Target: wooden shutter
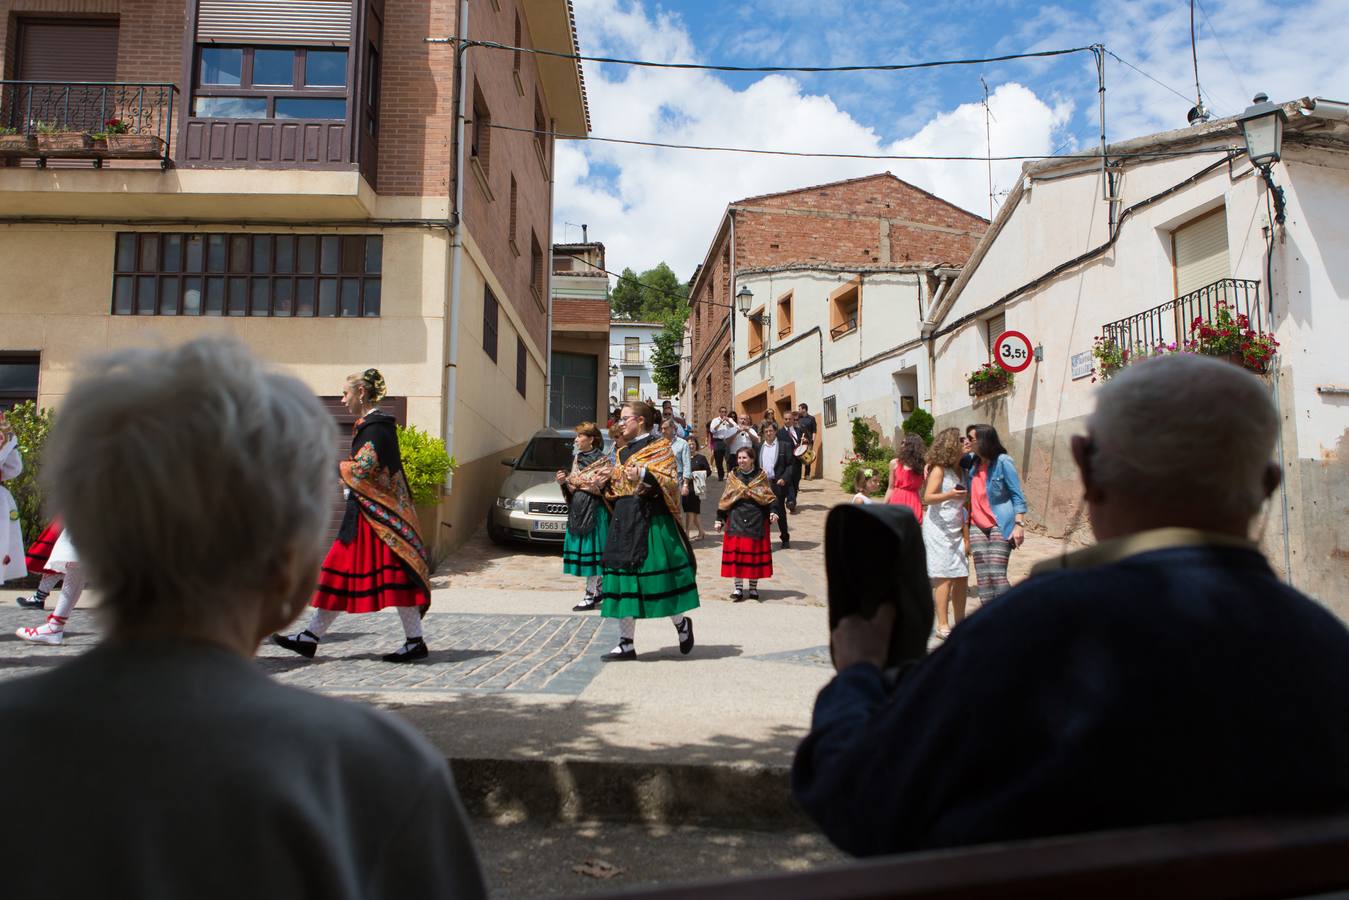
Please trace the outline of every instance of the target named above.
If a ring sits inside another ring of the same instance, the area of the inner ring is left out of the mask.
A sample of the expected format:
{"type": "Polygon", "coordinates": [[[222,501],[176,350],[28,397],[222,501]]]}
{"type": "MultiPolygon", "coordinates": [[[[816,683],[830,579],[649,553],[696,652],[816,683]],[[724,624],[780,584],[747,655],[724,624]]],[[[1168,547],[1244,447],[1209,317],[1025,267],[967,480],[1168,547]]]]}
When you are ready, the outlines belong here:
{"type": "Polygon", "coordinates": [[[990,355],[992,355],[996,338],[1006,330],[1006,325],[1005,314],[999,314],[987,320],[986,321],[987,333],[986,337],[989,348],[990,355]]]}
{"type": "Polygon", "coordinates": [[[1178,228],[1172,233],[1176,296],[1180,297],[1230,276],[1225,210],[1220,209],[1178,228]]]}
{"type": "Polygon", "coordinates": [[[352,41],[352,0],[199,0],[196,40],[203,43],[314,45],[331,44],[347,45],[352,41]]]}
{"type": "Polygon", "coordinates": [[[82,82],[115,82],[117,74],[118,26],[113,21],[30,22],[21,20],[19,52],[18,81],[82,82]]]}

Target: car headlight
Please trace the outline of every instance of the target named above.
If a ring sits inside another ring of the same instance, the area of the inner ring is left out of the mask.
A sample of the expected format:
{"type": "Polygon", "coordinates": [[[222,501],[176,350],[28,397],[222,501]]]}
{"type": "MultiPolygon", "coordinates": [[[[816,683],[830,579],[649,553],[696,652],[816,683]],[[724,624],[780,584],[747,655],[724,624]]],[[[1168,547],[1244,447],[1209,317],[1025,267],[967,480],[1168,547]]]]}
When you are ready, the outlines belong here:
{"type": "Polygon", "coordinates": [[[510,510],[524,510],[526,507],[526,502],[522,499],[503,497],[498,497],[496,503],[499,508],[510,510]]]}

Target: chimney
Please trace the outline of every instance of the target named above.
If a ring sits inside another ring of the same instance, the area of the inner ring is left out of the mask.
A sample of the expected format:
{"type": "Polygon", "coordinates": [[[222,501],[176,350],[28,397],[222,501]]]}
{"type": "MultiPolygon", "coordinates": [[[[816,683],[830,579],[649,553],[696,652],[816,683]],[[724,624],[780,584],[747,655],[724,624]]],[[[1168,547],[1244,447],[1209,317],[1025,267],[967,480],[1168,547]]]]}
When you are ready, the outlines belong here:
{"type": "Polygon", "coordinates": [[[582,243],[588,243],[588,225],[583,223],[581,226],[583,239],[582,243]]]}

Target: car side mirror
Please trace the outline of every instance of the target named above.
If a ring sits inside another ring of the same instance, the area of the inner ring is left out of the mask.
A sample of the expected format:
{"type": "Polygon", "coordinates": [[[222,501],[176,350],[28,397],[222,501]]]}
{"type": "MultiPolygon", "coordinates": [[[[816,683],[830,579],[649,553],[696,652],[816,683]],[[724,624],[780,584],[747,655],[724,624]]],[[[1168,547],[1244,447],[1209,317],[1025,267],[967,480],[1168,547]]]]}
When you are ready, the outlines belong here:
{"type": "Polygon", "coordinates": [[[511,458],[509,459],[503,459],[500,461],[502,465],[512,469],[516,464],[518,462],[518,458],[511,458]]]}

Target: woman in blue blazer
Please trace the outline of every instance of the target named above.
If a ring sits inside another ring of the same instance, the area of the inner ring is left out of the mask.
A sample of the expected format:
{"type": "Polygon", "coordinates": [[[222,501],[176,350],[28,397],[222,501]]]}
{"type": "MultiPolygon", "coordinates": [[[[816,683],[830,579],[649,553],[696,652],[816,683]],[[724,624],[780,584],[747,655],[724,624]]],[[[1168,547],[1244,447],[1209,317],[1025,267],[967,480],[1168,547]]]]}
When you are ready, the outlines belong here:
{"type": "Polygon", "coordinates": [[[1007,570],[1010,552],[1024,542],[1024,517],[1027,507],[1016,468],[994,428],[989,425],[974,425],[966,429],[967,448],[974,456],[968,478],[970,505],[969,546],[975,569],[980,603],[986,602],[1009,588],[1007,570]]]}

